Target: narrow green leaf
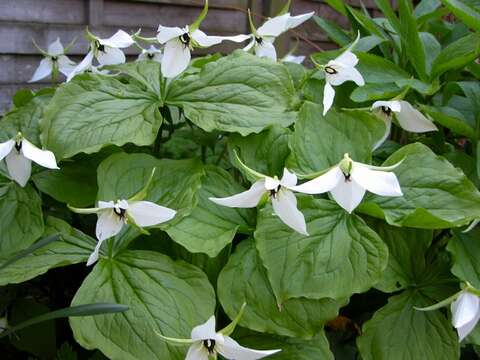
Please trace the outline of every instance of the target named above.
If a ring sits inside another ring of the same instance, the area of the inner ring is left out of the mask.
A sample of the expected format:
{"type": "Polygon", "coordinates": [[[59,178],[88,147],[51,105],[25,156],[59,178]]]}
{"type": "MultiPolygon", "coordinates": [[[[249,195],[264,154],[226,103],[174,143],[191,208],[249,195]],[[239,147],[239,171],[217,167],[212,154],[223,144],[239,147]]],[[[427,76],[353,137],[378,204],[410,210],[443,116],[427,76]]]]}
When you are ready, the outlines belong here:
{"type": "Polygon", "coordinates": [[[480,10],[477,10],[464,1],[460,0],[441,0],[444,5],[459,19],[468,26],[474,30],[480,31],[480,10]]]}
{"type": "Polygon", "coordinates": [[[339,25],[326,19],[324,19],[318,16],[314,16],[313,18],[316,23],[330,38],[332,40],[340,46],[342,47],[347,45],[351,42],[351,38],[347,34],[339,25]]]}

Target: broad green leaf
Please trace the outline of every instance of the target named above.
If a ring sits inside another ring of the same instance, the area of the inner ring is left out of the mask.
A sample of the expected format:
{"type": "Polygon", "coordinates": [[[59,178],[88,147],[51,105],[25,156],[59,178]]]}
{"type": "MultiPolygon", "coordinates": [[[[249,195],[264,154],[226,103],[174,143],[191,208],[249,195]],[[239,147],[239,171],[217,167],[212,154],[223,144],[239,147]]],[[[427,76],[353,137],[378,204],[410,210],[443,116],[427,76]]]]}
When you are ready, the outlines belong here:
{"type": "Polygon", "coordinates": [[[430,305],[421,294],[414,290],[409,290],[390,298],[388,304],[376,312],[372,318],[363,325],[363,334],[356,340],[363,360],[383,359],[398,360],[439,359],[459,359],[460,353],[458,339],[448,319],[439,311],[424,312],[415,310],[414,306],[430,305]]]}
{"type": "Polygon", "coordinates": [[[216,257],[227,244],[231,243],[237,231],[246,232],[253,231],[253,221],[255,214],[254,210],[223,207],[212,202],[208,197],[226,197],[246,190],[243,187],[236,183],[230,174],[221,168],[214,166],[207,166],[205,169],[205,175],[202,180],[202,185],[198,193],[198,203],[191,213],[167,229],[169,236],[176,242],[182,245],[189,251],[193,253],[204,253],[212,257],[216,257]]]}
{"type": "Polygon", "coordinates": [[[428,32],[420,32],[419,35],[422,43],[425,50],[425,57],[426,71],[429,75],[432,69],[432,65],[434,61],[441,51],[441,45],[438,41],[436,37],[432,34],[428,32]]]}
{"type": "Polygon", "coordinates": [[[467,1],[457,0],[441,0],[444,5],[459,19],[465,24],[474,30],[480,31],[480,9],[477,9],[470,5],[467,1]]]}
{"type": "Polygon", "coordinates": [[[345,30],[335,23],[317,16],[314,16],[313,19],[315,22],[329,37],[332,40],[338,45],[342,47],[348,45],[352,40],[347,34],[345,30]]]}
{"type": "Polygon", "coordinates": [[[480,254],[480,242],[479,244],[480,227],[478,226],[466,233],[463,233],[457,230],[453,231],[454,237],[448,242],[447,249],[452,255],[453,262],[452,269],[453,274],[463,281],[471,283],[475,288],[480,289],[480,265],[478,261],[480,254]]]}
{"type": "Polygon", "coordinates": [[[476,138],[475,130],[463,117],[462,113],[453,108],[449,107],[438,107],[423,105],[421,105],[421,109],[431,116],[434,121],[451,130],[454,134],[466,136],[472,139],[476,138]]]}
{"type": "Polygon", "coordinates": [[[364,102],[376,100],[380,100],[392,98],[399,94],[401,92],[401,88],[394,83],[369,83],[361,87],[357,87],[351,94],[350,97],[353,101],[360,102],[364,102]]]}
{"type": "Polygon", "coordinates": [[[112,77],[92,74],[77,76],[69,83],[61,85],[45,111],[45,116],[42,122],[42,139],[47,148],[55,153],[58,159],[67,158],[82,152],[89,153],[98,152],[101,148],[111,144],[121,146],[127,143],[133,143],[137,145],[151,145],[155,139],[162,120],[159,110],[161,103],[160,96],[136,81],[129,83],[112,77]]]}
{"type": "Polygon", "coordinates": [[[457,69],[461,70],[465,66],[477,58],[480,54],[480,34],[476,33],[472,33],[459,39],[445,47],[437,56],[432,65],[432,78],[442,75],[444,72],[457,69]]]}
{"type": "Polygon", "coordinates": [[[445,159],[436,155],[427,147],[419,143],[414,143],[403,147],[392,155],[384,162],[385,166],[392,165],[404,159],[401,165],[394,170],[403,192],[403,197],[384,197],[368,194],[359,210],[375,217],[385,218],[388,223],[394,225],[430,229],[447,228],[465,225],[474,219],[480,217],[480,193],[464,174],[461,170],[454,167],[445,159]]]}
{"type": "MultiPolygon", "coordinates": [[[[288,143],[291,133],[288,129],[277,127],[272,127],[258,134],[254,134],[244,137],[236,134],[229,136],[228,145],[230,156],[233,165],[243,172],[243,169],[234,160],[234,150],[236,150],[243,163],[252,169],[264,174],[271,176],[276,175],[280,177],[282,176],[286,158],[290,152],[288,147],[288,143]]],[[[248,174],[244,174],[248,177],[248,174]]]]}
{"type": "Polygon", "coordinates": [[[239,324],[244,327],[257,331],[271,333],[279,335],[310,339],[323,329],[324,324],[329,320],[336,317],[341,303],[328,298],[317,300],[302,298],[287,299],[279,308],[268,280],[267,275],[257,254],[253,240],[248,239],[239,245],[220,274],[218,281],[218,296],[223,308],[231,319],[239,311],[243,303],[247,304],[239,324]]]}
{"type": "Polygon", "coordinates": [[[268,205],[259,212],[255,234],[255,243],[279,304],[293,297],[304,297],[312,299],[321,299],[327,297],[339,299],[367,290],[379,280],[387,264],[388,250],[378,235],[365,224],[361,218],[355,215],[350,215],[330,200],[315,200],[311,197],[297,196],[299,207],[306,219],[309,236],[300,235],[281,223],[268,205]]]}
{"type": "Polygon", "coordinates": [[[76,340],[86,349],[99,349],[110,359],[169,359],[176,360],[184,359],[187,348],[171,346],[154,333],[158,332],[165,336],[177,338],[189,338],[192,328],[204,322],[215,312],[215,294],[204,273],[197,268],[182,261],[175,262],[166,256],[156,252],[135,250],[124,252],[115,259],[107,260],[101,259],[87,277],[72,301],[72,306],[95,302],[121,303],[129,307],[129,310],[121,314],[98,315],[94,317],[71,318],[70,323],[76,340]]]}
{"type": "Polygon", "coordinates": [[[40,197],[30,184],[23,188],[16,183],[7,179],[0,177],[0,227],[1,231],[0,240],[0,253],[2,257],[6,257],[27,248],[42,235],[44,228],[40,197]]]}
{"type": "Polygon", "coordinates": [[[433,12],[439,7],[441,6],[441,1],[439,0],[421,0],[415,8],[414,11],[414,16],[418,19],[433,12]]]}
{"type": "Polygon", "coordinates": [[[271,125],[289,126],[295,119],[296,113],[293,111],[297,101],[292,80],[289,75],[287,70],[282,64],[274,63],[269,59],[257,57],[240,50],[206,65],[199,74],[194,74],[175,81],[169,87],[166,99],[167,104],[181,107],[189,120],[206,131],[218,130],[232,132],[238,132],[243,135],[259,132],[271,125]]]}
{"type": "Polygon", "coordinates": [[[378,45],[379,45],[385,42],[386,40],[375,35],[369,35],[371,36],[367,36],[360,38],[356,46],[355,47],[356,50],[360,52],[368,52],[370,51],[378,45]]]}
{"type": "Polygon", "coordinates": [[[268,357],[267,359],[278,360],[311,360],[315,359],[330,360],[335,360],[331,352],[328,340],[322,330],[313,340],[305,340],[294,338],[289,338],[253,332],[242,329],[238,329],[233,335],[234,339],[238,341],[241,345],[260,350],[266,350],[281,349],[282,351],[268,357]]]}
{"type": "Polygon", "coordinates": [[[399,0],[398,5],[399,10],[400,30],[401,39],[405,49],[407,57],[421,79],[425,81],[427,77],[426,64],[426,55],[424,47],[418,31],[415,17],[413,15],[412,5],[410,0],[399,0]]]}
{"type": "Polygon", "coordinates": [[[292,151],[287,161],[287,167],[301,174],[309,174],[324,170],[338,163],[343,157],[345,153],[349,153],[350,157],[356,161],[363,162],[368,162],[371,156],[371,150],[374,144],[383,134],[385,130],[384,123],[379,119],[363,111],[350,111],[338,112],[333,109],[329,110],[325,117],[321,114],[323,110],[322,105],[306,102],[302,107],[295,125],[295,131],[290,139],[290,147],[292,151]]]}
{"type": "Polygon", "coordinates": [[[457,83],[462,90],[465,95],[470,101],[472,105],[474,118],[480,115],[480,83],[477,81],[461,81],[457,83]]]}
{"type": "MultiPolygon", "coordinates": [[[[12,283],[20,283],[28,280],[45,273],[50,269],[78,263],[86,261],[96,245],[96,241],[62,220],[52,217],[48,217],[46,221],[46,227],[44,235],[59,234],[58,240],[54,241],[26,256],[0,269],[0,286],[12,283]]],[[[2,257],[2,263],[9,260],[2,257]]]]}
{"type": "Polygon", "coordinates": [[[302,88],[304,83],[309,75],[310,70],[301,64],[285,61],[287,62],[282,62],[285,67],[287,70],[294,84],[296,90],[298,90],[302,88]]]}
{"type": "Polygon", "coordinates": [[[128,76],[136,80],[140,84],[146,88],[146,90],[154,94],[158,94],[162,100],[164,97],[162,86],[162,81],[166,81],[162,77],[160,69],[160,65],[158,62],[145,60],[143,61],[135,61],[109,67],[115,72],[119,72],[128,76]]]}

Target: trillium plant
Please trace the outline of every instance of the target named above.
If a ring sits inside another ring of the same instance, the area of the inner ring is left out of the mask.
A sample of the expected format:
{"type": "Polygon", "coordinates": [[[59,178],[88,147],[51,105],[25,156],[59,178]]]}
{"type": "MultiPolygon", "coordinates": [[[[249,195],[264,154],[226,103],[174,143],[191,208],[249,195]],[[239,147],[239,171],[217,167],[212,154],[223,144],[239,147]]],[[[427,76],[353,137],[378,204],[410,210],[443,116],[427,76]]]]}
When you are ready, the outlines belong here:
{"type": "MultiPolygon", "coordinates": [[[[314,359],[466,359],[480,356],[480,194],[480,33],[478,5],[462,0],[421,1],[399,0],[393,9],[388,2],[376,1],[378,17],[372,18],[368,8],[341,1],[330,2],[342,26],[289,0],[271,7],[281,11],[229,10],[243,19],[238,32],[216,33],[211,25],[215,20],[206,0],[192,23],[162,18],[158,27],[132,30],[91,28],[86,30],[82,57],[70,56],[74,41],[54,37],[44,44],[35,38],[39,61],[28,75],[37,90],[19,89],[0,122],[0,344],[6,358],[72,359],[81,358],[189,360],[314,359]],[[313,40],[327,37],[330,42],[325,51],[313,40]]],[[[318,10],[328,6],[311,3],[318,10]]],[[[75,44],[76,56],[83,43],[75,44]]]]}

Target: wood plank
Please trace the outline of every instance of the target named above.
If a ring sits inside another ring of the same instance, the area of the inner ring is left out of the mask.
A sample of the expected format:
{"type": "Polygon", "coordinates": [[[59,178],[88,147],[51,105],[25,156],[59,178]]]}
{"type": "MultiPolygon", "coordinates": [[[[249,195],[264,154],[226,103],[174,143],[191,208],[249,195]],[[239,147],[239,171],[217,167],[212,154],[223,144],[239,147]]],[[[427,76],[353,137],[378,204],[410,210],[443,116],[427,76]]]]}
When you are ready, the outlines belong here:
{"type": "MultiPolygon", "coordinates": [[[[203,0],[129,0],[135,2],[153,3],[179,5],[183,5],[201,7],[203,6],[204,2],[203,0]]],[[[233,6],[237,7],[246,8],[248,5],[248,0],[209,0],[209,7],[213,7],[228,8],[233,6]]]]}
{"type": "Polygon", "coordinates": [[[0,115],[4,113],[10,109],[12,104],[12,97],[18,90],[27,88],[30,89],[37,90],[45,86],[43,86],[38,84],[34,85],[30,84],[6,84],[4,85],[0,85],[0,115]]]}
{"type": "Polygon", "coordinates": [[[94,27],[99,26],[103,24],[104,10],[104,4],[103,0],[88,0],[88,24],[92,27],[94,27]]]}
{"type": "Polygon", "coordinates": [[[0,0],[0,21],[19,21],[45,23],[53,23],[82,24],[86,23],[87,18],[85,0],[0,0]]]}

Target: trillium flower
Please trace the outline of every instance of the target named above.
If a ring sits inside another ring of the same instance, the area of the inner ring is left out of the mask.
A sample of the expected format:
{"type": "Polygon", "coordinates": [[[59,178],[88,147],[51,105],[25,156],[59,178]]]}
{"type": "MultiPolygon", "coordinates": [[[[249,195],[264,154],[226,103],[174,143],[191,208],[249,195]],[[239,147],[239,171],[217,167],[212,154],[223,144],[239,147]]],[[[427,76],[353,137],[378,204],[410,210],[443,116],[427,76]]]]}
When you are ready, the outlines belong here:
{"type": "Polygon", "coordinates": [[[166,337],[157,333],[165,341],[177,344],[190,344],[185,360],[208,360],[210,357],[216,359],[218,354],[222,355],[225,359],[232,360],[252,360],[264,358],[281,351],[281,349],[271,350],[256,350],[244,347],[229,336],[233,331],[240,318],[245,304],[244,304],[239,314],[232,323],[220,331],[216,332],[216,321],[214,316],[210,317],[205,323],[193,328],[191,332],[191,339],[179,339],[166,337]]]}
{"type": "Polygon", "coordinates": [[[392,113],[394,113],[400,127],[407,131],[415,133],[422,133],[432,131],[438,131],[438,129],[434,123],[428,119],[419,111],[412,106],[409,102],[402,100],[392,100],[390,101],[377,101],[372,104],[372,109],[378,109],[382,119],[385,121],[386,126],[386,130],[385,134],[379,142],[374,146],[374,150],[382,144],[390,134],[392,118],[392,113]]]}
{"type": "Polygon", "coordinates": [[[208,199],[219,205],[235,208],[252,208],[257,206],[266,193],[272,203],[273,209],[276,215],[288,226],[294,230],[304,235],[308,235],[304,215],[298,210],[296,197],[290,189],[296,185],[297,181],[297,176],[285,168],[281,179],[264,175],[250,169],[239,160],[245,170],[258,179],[248,190],[235,195],[223,198],[215,198],[211,197],[208,199]]]}
{"type": "Polygon", "coordinates": [[[5,160],[10,177],[23,187],[26,185],[31,174],[31,161],[33,161],[41,166],[51,169],[59,169],[54,154],[50,151],[40,149],[23,137],[21,133],[18,133],[16,137],[0,144],[0,161],[4,159],[5,160]]]}
{"type": "Polygon", "coordinates": [[[65,50],[58,37],[54,42],[49,45],[47,52],[45,52],[35,45],[44,56],[45,58],[41,60],[39,65],[29,82],[35,82],[43,79],[51,75],[54,80],[59,70],[63,75],[68,76],[74,69],[76,64],[68,58],[65,54],[65,50]]]}
{"type": "Polygon", "coordinates": [[[106,39],[102,39],[95,36],[87,31],[87,36],[90,41],[90,50],[85,57],[75,68],[70,74],[67,79],[68,82],[76,75],[89,70],[96,72],[96,69],[93,65],[94,58],[97,60],[100,66],[109,65],[113,65],[125,63],[126,59],[122,49],[131,46],[134,42],[133,38],[123,30],[119,30],[112,36],[106,39]]]}
{"type": "Polygon", "coordinates": [[[138,55],[138,60],[148,60],[155,61],[159,63],[161,63],[162,62],[163,54],[161,50],[156,48],[156,47],[152,45],[147,49],[142,49],[142,52],[138,55]]]}
{"type": "Polygon", "coordinates": [[[160,44],[165,44],[163,57],[161,65],[162,75],[168,78],[172,78],[182,73],[189,65],[191,58],[191,52],[196,48],[206,48],[220,43],[225,40],[237,42],[242,42],[249,38],[247,35],[228,36],[209,36],[198,28],[208,12],[208,1],[205,1],[205,6],[201,13],[195,22],[189,26],[188,25],[182,28],[178,27],[167,27],[160,25],[158,28],[157,39],[160,44]]]}
{"type": "Polygon", "coordinates": [[[350,213],[359,205],[367,190],[381,196],[403,196],[397,177],[394,172],[388,172],[401,164],[401,162],[389,167],[378,167],[352,161],[346,153],[343,160],[337,165],[333,167],[323,174],[309,181],[298,186],[291,187],[290,189],[296,191],[309,194],[320,194],[329,191],[336,203],[350,213]]]}
{"type": "Polygon", "coordinates": [[[360,34],[358,34],[357,38],[351,46],[339,56],[333,60],[331,60],[324,66],[322,66],[325,74],[325,82],[323,101],[323,115],[326,114],[333,104],[335,93],[333,86],[337,86],[342,84],[347,81],[353,81],[359,86],[363,86],[365,82],[361,74],[355,67],[358,62],[357,56],[353,53],[351,51],[360,39],[360,34]]]}
{"type": "Polygon", "coordinates": [[[312,12],[296,16],[291,16],[289,12],[283,14],[269,19],[261,26],[257,29],[254,27],[250,12],[249,13],[249,17],[252,34],[250,35],[251,41],[243,50],[248,51],[253,50],[256,56],[263,57],[267,57],[275,61],[277,60],[277,55],[276,50],[273,44],[276,38],[283,33],[302,24],[313,16],[315,12],[312,12]]]}
{"type": "Polygon", "coordinates": [[[306,57],[304,56],[296,56],[292,54],[287,54],[280,60],[283,62],[290,62],[298,64],[302,64],[304,61],[306,57]]]}
{"type": "Polygon", "coordinates": [[[473,330],[480,319],[480,298],[476,295],[468,291],[463,291],[451,305],[452,319],[452,324],[456,329],[459,337],[459,341],[462,341],[473,330]]]}

